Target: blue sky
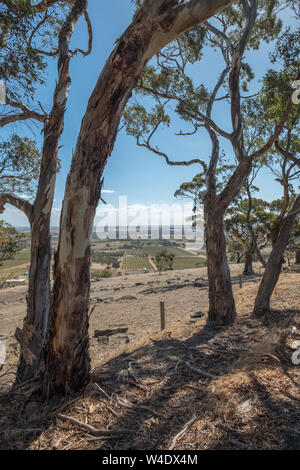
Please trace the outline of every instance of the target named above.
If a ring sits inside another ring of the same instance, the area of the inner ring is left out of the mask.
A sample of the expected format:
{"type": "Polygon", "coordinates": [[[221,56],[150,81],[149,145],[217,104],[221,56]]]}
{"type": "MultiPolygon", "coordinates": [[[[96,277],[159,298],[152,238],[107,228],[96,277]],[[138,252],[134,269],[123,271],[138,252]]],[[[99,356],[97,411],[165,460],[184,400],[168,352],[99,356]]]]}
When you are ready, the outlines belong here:
{"type": "MultiPolygon", "coordinates": [[[[67,106],[64,131],[61,141],[60,157],[62,162],[62,171],[58,174],[53,212],[52,225],[58,226],[60,209],[63,196],[66,177],[70,166],[72,151],[75,147],[78,133],[88,100],[99,74],[117,39],[130,23],[134,7],[129,0],[112,0],[108,2],[101,2],[97,0],[89,0],[88,10],[93,25],[94,41],[92,54],[85,59],[79,55],[72,59],[71,70],[72,84],[67,106]]],[[[196,164],[188,168],[167,166],[164,160],[144,149],[137,147],[134,138],[121,131],[118,136],[114,150],[108,161],[104,174],[104,189],[103,198],[110,204],[117,206],[119,196],[127,196],[129,205],[138,205],[142,208],[154,204],[166,204],[179,203],[172,195],[182,182],[191,180],[199,170],[196,164]]],[[[160,132],[155,142],[161,150],[167,152],[171,160],[184,160],[199,157],[208,161],[210,150],[210,141],[204,132],[191,137],[178,137],[173,134],[188,127],[176,121],[176,126],[160,132]]],[[[212,86],[223,64],[219,64],[213,54],[205,54],[203,61],[193,70],[193,78],[199,83],[203,80],[206,85],[212,86]]],[[[274,183],[274,177],[266,169],[259,177],[256,183],[261,189],[259,196],[268,200],[281,197],[281,188],[278,183],[274,183]]],[[[46,109],[50,109],[56,77],[56,61],[50,59],[47,86],[39,89],[38,98],[46,109]]],[[[272,45],[262,47],[259,52],[255,51],[248,54],[248,59],[254,70],[257,79],[262,77],[268,66],[268,53],[272,45]]],[[[3,139],[13,132],[18,132],[31,138],[36,138],[41,146],[42,140],[40,125],[31,123],[6,126],[2,135],[3,139]]],[[[9,205],[1,218],[17,227],[29,225],[24,215],[9,205]]],[[[72,47],[87,47],[87,33],[84,21],[80,20],[72,40],[72,47]]],[[[226,130],[230,130],[230,121],[228,113],[221,105],[214,116],[219,125],[226,130]]],[[[222,139],[221,144],[229,158],[232,154],[230,147],[222,139]]],[[[256,91],[259,86],[256,80],[250,92],[256,91]]]]}

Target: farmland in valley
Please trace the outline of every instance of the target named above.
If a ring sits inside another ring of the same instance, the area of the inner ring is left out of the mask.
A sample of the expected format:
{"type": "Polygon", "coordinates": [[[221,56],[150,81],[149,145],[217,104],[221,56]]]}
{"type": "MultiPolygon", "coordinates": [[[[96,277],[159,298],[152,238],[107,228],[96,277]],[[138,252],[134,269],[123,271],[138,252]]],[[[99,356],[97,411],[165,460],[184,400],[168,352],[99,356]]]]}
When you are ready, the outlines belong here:
{"type": "Polygon", "coordinates": [[[176,256],[174,260],[173,267],[173,269],[177,270],[184,269],[193,268],[197,268],[206,266],[206,262],[205,259],[195,256],[187,256],[189,257],[181,256],[176,256]]]}
{"type": "Polygon", "coordinates": [[[123,259],[123,270],[128,271],[135,271],[142,270],[145,268],[148,270],[153,270],[153,268],[149,262],[148,257],[146,256],[125,256],[123,259]]]}

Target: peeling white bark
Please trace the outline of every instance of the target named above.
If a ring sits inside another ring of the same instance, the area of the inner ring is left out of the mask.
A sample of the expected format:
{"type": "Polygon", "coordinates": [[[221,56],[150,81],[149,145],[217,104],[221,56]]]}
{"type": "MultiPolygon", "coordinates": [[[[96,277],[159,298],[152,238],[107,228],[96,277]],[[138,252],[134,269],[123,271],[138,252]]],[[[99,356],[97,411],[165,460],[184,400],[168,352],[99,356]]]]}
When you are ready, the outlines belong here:
{"type": "Polygon", "coordinates": [[[48,392],[62,391],[83,386],[89,380],[88,327],[89,293],[90,286],[89,275],[89,261],[90,239],[95,211],[100,197],[100,179],[108,157],[112,151],[123,110],[142,70],[149,59],[164,46],[184,32],[200,23],[232,3],[232,1],[216,0],[192,0],[187,3],[179,3],[175,0],[149,0],[136,14],[132,23],[120,38],[103,69],[91,96],[83,119],[66,186],[61,219],[58,251],[56,256],[54,269],[55,281],[53,291],[53,310],[51,311],[50,328],[46,350],[46,378],[48,392]]]}

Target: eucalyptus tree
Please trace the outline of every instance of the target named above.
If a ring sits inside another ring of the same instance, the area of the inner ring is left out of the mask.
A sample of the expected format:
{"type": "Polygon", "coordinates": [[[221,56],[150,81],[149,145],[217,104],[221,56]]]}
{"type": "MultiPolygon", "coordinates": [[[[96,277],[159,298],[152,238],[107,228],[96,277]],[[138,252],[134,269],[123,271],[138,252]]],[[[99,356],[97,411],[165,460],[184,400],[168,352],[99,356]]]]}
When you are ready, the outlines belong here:
{"type": "Polygon", "coordinates": [[[236,311],[226,253],[226,243],[223,221],[226,210],[239,193],[246,182],[254,162],[267,152],[278,138],[287,119],[291,105],[291,99],[287,100],[285,108],[278,115],[279,119],[271,129],[264,130],[263,140],[259,138],[263,123],[260,130],[247,121],[246,106],[249,96],[244,96],[254,74],[245,58],[247,51],[258,48],[263,41],[270,41],[277,37],[282,27],[282,22],[277,16],[277,9],[280,5],[279,1],[269,2],[265,1],[248,0],[235,3],[217,15],[214,21],[207,21],[201,26],[188,33],[158,54],[156,63],[145,69],[136,89],[136,99],[140,94],[154,97],[155,106],[149,113],[139,102],[126,110],[125,123],[127,132],[135,136],[137,144],[164,158],[168,165],[188,165],[197,163],[201,165],[206,179],[206,191],[203,199],[205,216],[205,226],[209,287],[209,309],[208,320],[223,324],[231,324],[236,316],[236,311]],[[169,125],[170,118],[165,109],[172,104],[178,116],[191,125],[191,129],[179,133],[183,135],[195,134],[204,128],[207,132],[211,142],[212,151],[208,162],[198,159],[180,162],[172,161],[166,153],[157,148],[152,142],[156,132],[161,125],[169,125]],[[213,88],[209,91],[201,82],[196,83],[189,73],[193,64],[201,60],[203,46],[216,49],[223,62],[222,68],[213,88]],[[235,160],[235,168],[222,190],[218,191],[216,177],[216,171],[220,155],[220,139],[226,139],[231,145],[235,160]],[[224,130],[213,118],[213,112],[220,101],[227,101],[229,105],[228,114],[232,127],[231,131],[224,130]]]}
{"type": "Polygon", "coordinates": [[[45,119],[45,113],[40,104],[34,101],[36,86],[45,84],[48,58],[57,55],[56,44],[57,37],[68,9],[68,1],[39,2],[35,5],[29,0],[1,0],[0,5],[0,80],[6,84],[6,106],[1,108],[0,121],[1,127],[8,124],[33,119],[43,123],[45,119]]]}
{"type": "MultiPolygon", "coordinates": [[[[299,181],[300,173],[300,160],[299,156],[300,148],[299,140],[300,124],[300,106],[296,104],[292,108],[281,135],[275,140],[273,149],[276,179],[283,186],[283,195],[282,204],[272,227],[270,234],[272,245],[272,250],[267,263],[264,275],[259,288],[254,307],[254,314],[259,317],[270,311],[270,300],[279,277],[282,265],[284,261],[283,254],[289,243],[296,223],[299,219],[300,209],[299,181]]],[[[276,45],[276,51],[271,59],[281,64],[281,71],[270,71],[266,78],[262,104],[262,108],[257,108],[255,114],[252,118],[261,123],[267,114],[267,122],[278,122],[278,117],[284,108],[289,98],[290,90],[289,84],[296,78],[300,79],[300,30],[292,31],[288,28],[279,38],[276,45]]]]}
{"type": "MultiPolygon", "coordinates": [[[[274,215],[274,219],[269,230],[269,237],[272,249],[265,267],[266,268],[255,300],[254,313],[256,316],[260,316],[271,311],[270,300],[273,292],[279,278],[282,266],[284,262],[284,253],[292,243],[295,236],[299,235],[300,199],[299,188],[300,170],[300,159],[294,151],[291,152],[291,148],[299,147],[299,141],[297,136],[296,140],[292,138],[291,128],[287,127],[287,133],[291,138],[286,137],[282,139],[280,144],[276,142],[275,146],[278,150],[278,167],[275,171],[277,181],[283,186],[283,198],[274,201],[270,204],[270,208],[274,215]],[[285,138],[290,142],[288,143],[285,138]]],[[[296,126],[292,129],[299,135],[300,128],[296,126]]]]}
{"type": "Polygon", "coordinates": [[[0,263],[9,259],[13,258],[17,252],[25,247],[27,239],[26,234],[20,232],[13,227],[6,223],[0,220],[0,263]]]}
{"type": "Polygon", "coordinates": [[[261,249],[267,247],[267,234],[274,217],[272,213],[269,209],[269,203],[261,199],[257,198],[251,196],[251,199],[239,195],[228,208],[225,217],[225,229],[227,234],[234,238],[239,242],[243,249],[244,266],[243,275],[249,275],[254,274],[253,265],[253,261],[254,257],[257,252],[257,248],[261,249]],[[249,224],[252,228],[250,233],[249,224]]]}
{"type": "Polygon", "coordinates": [[[33,194],[35,190],[35,186],[38,179],[41,159],[41,155],[35,141],[26,137],[22,138],[16,134],[12,134],[8,140],[3,140],[0,144],[0,192],[15,192],[28,195],[29,196],[33,194]]]}
{"type": "MultiPolygon", "coordinates": [[[[58,24],[57,44],[55,49],[46,53],[55,57],[57,61],[58,77],[53,96],[53,104],[51,110],[46,113],[40,104],[41,112],[34,111],[22,102],[11,102],[11,95],[26,98],[28,93],[32,94],[34,90],[25,82],[24,87],[21,77],[27,72],[22,69],[18,72],[17,77],[13,77],[19,85],[18,93],[7,88],[8,96],[7,107],[19,109],[17,113],[8,112],[0,121],[1,125],[33,118],[42,123],[43,143],[38,182],[34,202],[32,203],[16,194],[5,192],[0,193],[0,200],[2,208],[8,202],[24,212],[28,218],[31,229],[31,256],[27,305],[27,312],[22,329],[17,328],[16,337],[21,347],[18,380],[28,379],[34,374],[39,364],[47,330],[50,305],[50,265],[51,261],[50,222],[58,162],[59,141],[63,130],[65,110],[71,82],[69,69],[71,59],[76,53],[80,52],[85,55],[90,52],[92,38],[90,33],[89,46],[87,53],[81,50],[71,51],[69,47],[70,41],[79,18],[84,14],[90,32],[90,22],[86,13],[87,5],[87,0],[77,0],[70,3],[70,8],[56,13],[62,19],[58,24]],[[64,11],[66,15],[62,21],[64,11]]],[[[40,71],[40,61],[35,57],[46,54],[35,41],[35,36],[44,25],[48,23],[50,13],[49,9],[55,4],[59,6],[60,2],[43,1],[31,8],[25,3],[29,10],[25,19],[32,18],[36,23],[28,38],[28,32],[21,38],[26,42],[27,54],[34,57],[33,68],[37,62],[37,75],[40,71]]],[[[23,24],[22,10],[19,9],[25,2],[5,2],[14,13],[19,22],[23,24]]],[[[10,30],[6,34],[6,42],[10,45],[10,30]]],[[[13,29],[12,36],[16,34],[13,29]]],[[[16,157],[21,158],[22,154],[16,157]]]]}
{"type": "Polygon", "coordinates": [[[102,176],[107,160],[113,149],[123,110],[147,62],[164,47],[182,34],[204,21],[233,2],[229,0],[192,0],[185,2],[178,0],[146,0],[136,2],[139,6],[130,25],[119,38],[100,74],[87,106],[77,141],[66,185],[61,217],[58,249],[55,258],[53,295],[47,342],[45,346],[45,360],[43,364],[44,390],[49,394],[59,391],[64,393],[68,390],[82,388],[90,378],[89,338],[88,334],[90,281],[89,271],[90,241],[95,213],[101,194],[102,176]]]}
{"type": "MultiPolygon", "coordinates": [[[[227,209],[224,216],[224,222],[226,243],[227,249],[236,255],[238,264],[244,259],[244,266],[243,275],[253,274],[253,259],[256,254],[264,266],[265,264],[261,249],[266,247],[268,243],[268,235],[276,216],[272,214],[271,207],[268,202],[258,198],[253,197],[252,193],[259,190],[254,184],[255,179],[259,170],[263,165],[263,161],[257,165],[253,165],[252,171],[240,193],[231,203],[227,209]]],[[[191,198],[194,204],[194,219],[197,220],[197,206],[202,203],[206,193],[206,180],[204,174],[198,174],[189,182],[182,183],[179,189],[175,192],[174,196],[182,198],[191,198]]],[[[225,187],[234,165],[224,165],[216,169],[216,188],[220,193],[225,187]]]]}
{"type": "Polygon", "coordinates": [[[155,260],[159,270],[160,275],[162,270],[172,270],[173,268],[173,261],[174,263],[175,254],[173,253],[168,252],[168,250],[164,249],[163,249],[158,252],[157,252],[155,256],[155,260]]]}
{"type": "MultiPolygon", "coordinates": [[[[89,378],[90,368],[88,349],[89,271],[90,238],[95,210],[100,198],[101,188],[101,176],[108,157],[113,148],[122,112],[142,70],[149,59],[164,46],[186,31],[210,17],[232,3],[232,0],[217,0],[213,3],[208,0],[192,0],[186,3],[179,0],[153,0],[137,1],[138,9],[130,25],[117,41],[116,45],[101,73],[89,101],[78,138],[67,182],[61,218],[59,244],[55,259],[54,284],[50,322],[48,323],[49,302],[40,303],[49,297],[49,216],[52,204],[55,179],[54,169],[57,158],[58,140],[62,130],[63,114],[70,85],[69,68],[70,59],[76,51],[85,54],[82,50],[69,51],[69,41],[80,13],[84,13],[90,35],[88,53],[91,48],[91,26],[86,10],[87,1],[72,0],[73,6],[59,33],[59,46],[51,54],[58,56],[58,81],[54,96],[52,111],[46,117],[20,103],[21,116],[35,117],[44,123],[45,141],[37,196],[34,205],[26,204],[26,201],[14,198],[16,206],[23,209],[32,224],[37,226],[36,243],[31,244],[39,251],[41,240],[46,239],[46,244],[37,259],[45,263],[30,263],[38,279],[44,271],[43,292],[38,286],[35,279],[28,297],[36,302],[38,309],[28,309],[22,332],[18,331],[17,336],[21,344],[20,379],[31,375],[38,367],[43,346],[45,353],[40,369],[45,379],[44,389],[49,394],[83,386],[89,378]],[[47,328],[49,324],[48,341],[44,343],[47,328]],[[36,210],[41,224],[35,222],[36,210]],[[39,192],[42,187],[47,191],[39,192]]],[[[32,7],[35,14],[42,12],[60,2],[53,0],[43,0],[32,7]]],[[[19,7],[19,1],[3,0],[3,4],[12,9],[19,7]]]]}

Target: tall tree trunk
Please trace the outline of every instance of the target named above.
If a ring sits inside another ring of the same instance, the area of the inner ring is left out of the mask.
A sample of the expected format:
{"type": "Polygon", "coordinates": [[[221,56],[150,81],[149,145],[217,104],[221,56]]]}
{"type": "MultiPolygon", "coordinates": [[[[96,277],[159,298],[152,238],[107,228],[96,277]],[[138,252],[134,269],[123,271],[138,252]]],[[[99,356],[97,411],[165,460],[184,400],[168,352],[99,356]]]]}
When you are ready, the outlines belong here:
{"type": "Polygon", "coordinates": [[[233,323],[236,316],[235,303],[233,295],[230,273],[226,253],[226,245],[223,222],[224,212],[219,210],[212,210],[211,205],[205,205],[205,234],[207,257],[208,280],[209,286],[209,309],[208,320],[223,325],[229,325],[233,323]]]}
{"type": "Polygon", "coordinates": [[[50,281],[51,251],[50,220],[55,188],[59,142],[64,124],[64,118],[71,81],[69,74],[69,68],[71,57],[68,47],[76,24],[80,17],[87,7],[87,0],[76,0],[60,32],[58,50],[58,82],[55,89],[53,100],[53,106],[50,114],[45,121],[44,128],[44,139],[41,168],[36,198],[32,207],[30,220],[31,224],[31,259],[27,300],[27,312],[22,329],[17,328],[15,335],[20,344],[20,359],[17,374],[17,383],[29,379],[35,374],[40,362],[45,341],[48,323],[50,307],[50,281]]]}
{"type": "Polygon", "coordinates": [[[18,365],[17,378],[17,383],[31,378],[39,364],[42,348],[43,347],[47,328],[50,304],[50,272],[51,254],[50,231],[50,214],[44,214],[33,222],[31,234],[31,256],[28,291],[27,298],[27,314],[24,320],[22,329],[17,328],[15,334],[16,338],[20,344],[20,360],[18,365]],[[44,219],[44,223],[40,222],[44,219]]]}
{"type": "Polygon", "coordinates": [[[44,374],[44,391],[49,394],[83,387],[89,379],[90,370],[88,324],[90,283],[89,274],[90,240],[95,212],[99,201],[101,190],[100,180],[108,157],[112,152],[122,113],[142,70],[150,58],[163,47],[185,31],[200,23],[233,2],[221,0],[213,2],[207,0],[190,2],[186,4],[180,3],[176,0],[152,0],[144,5],[135,15],[132,23],[118,41],[114,50],[103,68],[89,102],[81,127],[66,186],[60,223],[59,245],[55,260],[53,298],[50,316],[49,331],[45,351],[45,360],[42,370],[44,374]]]}
{"type": "Polygon", "coordinates": [[[300,264],[300,249],[296,249],[296,258],[295,262],[296,264],[300,264]]]}
{"type": "Polygon", "coordinates": [[[281,269],[283,262],[283,254],[290,239],[291,233],[300,210],[300,194],[295,199],[290,211],[282,221],[278,236],[273,246],[272,251],[268,260],[264,275],[260,284],[257,296],[255,302],[253,314],[256,316],[263,316],[265,313],[270,312],[270,300],[274,289],[279,278],[281,269]]]}
{"type": "Polygon", "coordinates": [[[246,251],[244,255],[245,257],[245,263],[243,273],[243,275],[252,275],[253,273],[253,257],[254,253],[253,250],[249,249],[251,250],[246,251]]]}

